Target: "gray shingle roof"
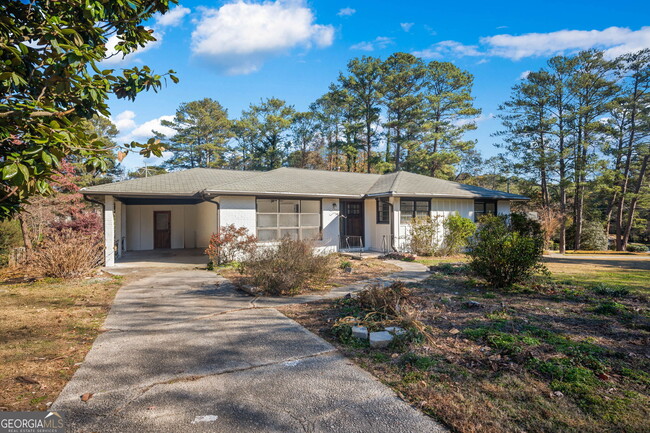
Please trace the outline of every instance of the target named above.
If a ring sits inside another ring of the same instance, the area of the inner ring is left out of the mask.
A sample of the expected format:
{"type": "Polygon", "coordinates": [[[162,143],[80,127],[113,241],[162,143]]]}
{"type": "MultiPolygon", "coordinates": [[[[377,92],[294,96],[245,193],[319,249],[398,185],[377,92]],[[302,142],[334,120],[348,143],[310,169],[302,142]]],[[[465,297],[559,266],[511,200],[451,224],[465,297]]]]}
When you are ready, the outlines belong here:
{"type": "Polygon", "coordinates": [[[140,195],[169,196],[195,196],[205,193],[212,195],[226,194],[259,195],[328,196],[345,197],[383,196],[387,195],[462,198],[497,198],[517,200],[527,200],[524,196],[458,183],[402,171],[383,175],[288,168],[281,168],[265,172],[224,170],[196,168],[187,170],[138,179],[95,186],[82,189],[83,194],[107,194],[119,196],[140,195]]]}
{"type": "Polygon", "coordinates": [[[80,189],[83,194],[130,195],[167,195],[190,196],[198,195],[210,185],[240,181],[259,174],[262,172],[228,170],[201,168],[195,168],[186,170],[130,180],[94,186],[80,189]]]}

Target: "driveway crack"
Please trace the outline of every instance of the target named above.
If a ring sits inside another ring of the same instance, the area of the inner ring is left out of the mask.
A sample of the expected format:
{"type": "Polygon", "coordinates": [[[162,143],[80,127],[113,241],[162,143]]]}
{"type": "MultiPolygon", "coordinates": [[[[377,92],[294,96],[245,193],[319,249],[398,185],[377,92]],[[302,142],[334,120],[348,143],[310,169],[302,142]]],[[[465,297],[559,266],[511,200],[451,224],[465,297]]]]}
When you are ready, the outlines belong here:
{"type": "MultiPolygon", "coordinates": [[[[334,348],[304,356],[287,358],[277,361],[260,364],[249,364],[248,366],[229,369],[213,373],[189,375],[152,383],[143,387],[138,390],[137,394],[132,397],[115,409],[113,410],[112,414],[117,414],[136,400],[155,387],[159,386],[185,382],[192,382],[209,377],[213,377],[257,369],[286,363],[288,368],[302,361],[336,352],[338,350],[334,348]]],[[[119,390],[106,391],[108,392],[114,392],[119,390]]]]}

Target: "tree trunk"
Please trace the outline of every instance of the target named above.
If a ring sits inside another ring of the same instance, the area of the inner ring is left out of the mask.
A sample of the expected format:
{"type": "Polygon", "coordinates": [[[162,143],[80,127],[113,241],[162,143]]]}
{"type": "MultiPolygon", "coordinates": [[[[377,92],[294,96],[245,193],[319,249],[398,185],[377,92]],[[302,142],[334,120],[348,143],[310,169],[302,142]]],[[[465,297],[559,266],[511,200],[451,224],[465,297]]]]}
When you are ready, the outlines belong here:
{"type": "Polygon", "coordinates": [[[647,169],[648,163],[650,159],[650,154],[648,154],[644,157],[641,168],[639,172],[639,177],[636,184],[634,191],[634,196],[630,204],[630,209],[629,207],[625,231],[623,237],[622,247],[624,251],[625,250],[629,241],[630,234],[634,219],[634,215],[638,201],[638,196],[641,190],[647,169]]]}
{"type": "Polygon", "coordinates": [[[30,259],[33,251],[33,246],[30,235],[28,226],[25,220],[22,215],[19,215],[18,218],[20,225],[21,230],[25,249],[25,253],[26,259],[30,259]]]}

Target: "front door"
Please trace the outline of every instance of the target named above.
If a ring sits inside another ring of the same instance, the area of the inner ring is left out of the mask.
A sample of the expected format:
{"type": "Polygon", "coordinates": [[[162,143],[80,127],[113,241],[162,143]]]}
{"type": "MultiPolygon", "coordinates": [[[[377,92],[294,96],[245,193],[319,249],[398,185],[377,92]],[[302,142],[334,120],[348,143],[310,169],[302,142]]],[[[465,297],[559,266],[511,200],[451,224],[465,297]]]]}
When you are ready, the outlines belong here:
{"type": "Polygon", "coordinates": [[[171,211],[154,211],[154,249],[167,249],[171,248],[171,211]]]}
{"type": "Polygon", "coordinates": [[[340,224],[341,244],[341,249],[358,248],[364,248],[364,224],[363,201],[341,201],[341,220],[340,224]]]}

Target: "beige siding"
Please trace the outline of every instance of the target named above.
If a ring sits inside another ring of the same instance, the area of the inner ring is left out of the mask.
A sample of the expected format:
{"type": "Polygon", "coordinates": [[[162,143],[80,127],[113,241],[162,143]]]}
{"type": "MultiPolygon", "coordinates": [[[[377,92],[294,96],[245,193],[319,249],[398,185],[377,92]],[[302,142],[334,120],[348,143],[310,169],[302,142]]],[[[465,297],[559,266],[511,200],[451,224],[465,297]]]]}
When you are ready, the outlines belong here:
{"type": "Polygon", "coordinates": [[[185,239],[188,226],[194,226],[194,219],[189,215],[186,223],[185,208],[189,205],[124,205],[122,209],[126,208],[126,246],[127,250],[150,250],[154,248],[153,234],[153,225],[154,211],[171,211],[171,248],[176,249],[185,248],[185,239]]]}

